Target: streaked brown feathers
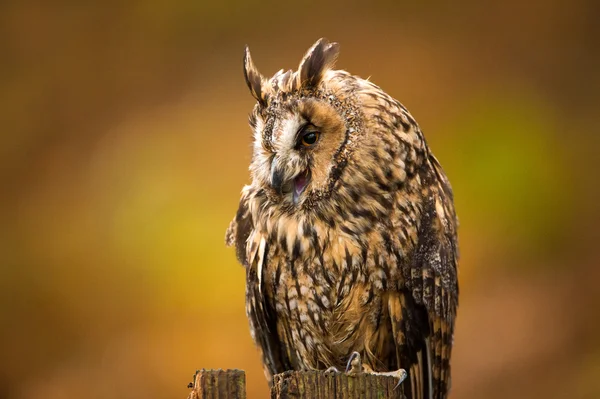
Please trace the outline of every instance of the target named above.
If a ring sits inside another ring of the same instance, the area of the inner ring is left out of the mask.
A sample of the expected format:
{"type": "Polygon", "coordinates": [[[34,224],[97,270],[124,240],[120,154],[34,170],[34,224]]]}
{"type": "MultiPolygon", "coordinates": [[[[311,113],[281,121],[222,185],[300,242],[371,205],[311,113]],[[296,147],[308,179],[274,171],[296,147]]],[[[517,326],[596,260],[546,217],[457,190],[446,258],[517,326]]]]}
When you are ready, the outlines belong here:
{"type": "Polygon", "coordinates": [[[258,72],[247,49],[244,58],[244,75],[248,86],[257,103],[249,118],[254,136],[253,158],[250,167],[251,183],[243,189],[238,211],[226,234],[226,244],[235,246],[238,259],[246,268],[246,309],[253,339],[261,351],[267,377],[291,369],[326,369],[331,366],[343,368],[352,352],[359,351],[366,368],[378,372],[405,368],[409,377],[404,383],[404,391],[409,398],[446,399],[450,383],[450,361],[455,318],[458,305],[458,262],[457,223],[450,184],[439,163],[432,154],[417,123],[405,107],[374,84],[344,71],[333,69],[340,47],[321,38],[310,48],[295,71],[280,71],[268,80],[258,72]],[[319,134],[313,146],[298,145],[307,125],[319,134]]]}

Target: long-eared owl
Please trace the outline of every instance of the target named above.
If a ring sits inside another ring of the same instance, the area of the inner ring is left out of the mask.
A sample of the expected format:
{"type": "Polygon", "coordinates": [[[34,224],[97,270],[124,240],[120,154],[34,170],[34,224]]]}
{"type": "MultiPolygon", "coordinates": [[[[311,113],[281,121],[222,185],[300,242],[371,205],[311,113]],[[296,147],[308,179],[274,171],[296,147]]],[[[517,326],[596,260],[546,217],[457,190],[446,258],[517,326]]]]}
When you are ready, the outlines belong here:
{"type": "Polygon", "coordinates": [[[226,234],[226,244],[235,246],[238,259],[246,269],[246,309],[252,337],[260,350],[269,383],[274,374],[289,370],[323,370],[333,367],[343,367],[354,352],[358,352],[366,370],[381,372],[403,369],[409,374],[403,388],[408,398],[446,398],[450,382],[450,360],[458,298],[457,264],[458,260],[457,225],[451,187],[439,163],[431,152],[417,123],[404,106],[370,81],[333,68],[339,51],[338,44],[320,38],[307,52],[296,71],[280,71],[268,80],[257,71],[247,48],[244,59],[244,76],[251,93],[257,102],[248,119],[253,132],[253,154],[250,166],[251,183],[243,188],[238,211],[226,234]]]}

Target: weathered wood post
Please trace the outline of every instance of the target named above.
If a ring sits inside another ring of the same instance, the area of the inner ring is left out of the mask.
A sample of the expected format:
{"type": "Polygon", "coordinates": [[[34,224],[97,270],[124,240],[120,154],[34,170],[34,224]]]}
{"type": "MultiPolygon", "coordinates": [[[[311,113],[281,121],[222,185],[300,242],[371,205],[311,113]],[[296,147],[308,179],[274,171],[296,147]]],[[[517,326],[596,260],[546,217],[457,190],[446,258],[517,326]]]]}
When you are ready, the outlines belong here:
{"type": "Polygon", "coordinates": [[[398,379],[387,376],[381,376],[364,373],[350,375],[341,372],[327,373],[320,371],[288,371],[283,373],[275,375],[271,395],[271,399],[345,399],[356,398],[377,399],[382,398],[405,399],[402,384],[397,387],[398,379]]]}
{"type": "MultiPolygon", "coordinates": [[[[384,398],[397,399],[406,399],[403,390],[403,386],[407,381],[397,387],[397,378],[386,376],[381,376],[364,373],[350,375],[340,372],[327,373],[322,371],[288,371],[274,376],[273,385],[271,389],[271,399],[348,399],[355,398],[378,399],[384,398]]],[[[207,370],[203,369],[197,371],[194,377],[194,382],[189,385],[192,390],[187,399],[246,399],[245,374],[244,370],[207,370]]]]}
{"type": "Polygon", "coordinates": [[[198,370],[194,376],[194,382],[187,386],[192,389],[187,399],[246,399],[246,390],[245,371],[235,369],[231,370],[209,370],[204,369],[198,370]]]}

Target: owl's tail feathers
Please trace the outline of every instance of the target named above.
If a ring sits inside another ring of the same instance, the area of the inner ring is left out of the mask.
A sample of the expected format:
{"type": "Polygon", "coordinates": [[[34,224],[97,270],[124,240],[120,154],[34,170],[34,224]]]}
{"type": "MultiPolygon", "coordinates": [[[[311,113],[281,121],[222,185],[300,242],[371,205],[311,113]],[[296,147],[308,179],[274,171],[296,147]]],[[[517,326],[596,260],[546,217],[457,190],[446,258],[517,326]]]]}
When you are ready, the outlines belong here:
{"type": "Polygon", "coordinates": [[[431,365],[431,356],[428,343],[426,343],[425,347],[421,350],[417,352],[417,362],[412,364],[409,372],[411,392],[411,399],[434,399],[433,380],[431,365]]]}
{"type": "Polygon", "coordinates": [[[433,380],[434,394],[434,398],[445,398],[450,388],[450,356],[452,344],[452,325],[441,318],[435,317],[432,324],[433,329],[432,333],[427,340],[431,354],[431,367],[433,380]]]}
{"type": "Polygon", "coordinates": [[[433,399],[433,387],[432,364],[432,356],[430,340],[426,338],[425,343],[425,350],[427,362],[426,367],[424,371],[426,372],[427,392],[428,392],[427,399],[433,399]]]}
{"type": "Polygon", "coordinates": [[[388,310],[392,326],[392,332],[395,340],[398,366],[408,370],[408,380],[404,382],[404,392],[409,399],[436,399],[434,387],[435,380],[433,372],[434,358],[428,336],[430,331],[427,321],[427,313],[416,305],[411,294],[401,291],[388,294],[388,310]]]}

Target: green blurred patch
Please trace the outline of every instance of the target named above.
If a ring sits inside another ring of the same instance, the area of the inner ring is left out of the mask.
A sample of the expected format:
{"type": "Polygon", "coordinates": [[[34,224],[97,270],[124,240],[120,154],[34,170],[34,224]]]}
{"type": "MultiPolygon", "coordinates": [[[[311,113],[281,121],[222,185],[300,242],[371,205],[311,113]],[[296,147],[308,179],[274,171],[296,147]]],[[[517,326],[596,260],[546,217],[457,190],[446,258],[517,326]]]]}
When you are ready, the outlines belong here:
{"type": "MultiPolygon", "coordinates": [[[[225,247],[224,236],[229,222],[235,213],[240,186],[234,195],[227,195],[221,188],[225,172],[214,159],[223,157],[211,147],[205,148],[195,145],[196,137],[207,134],[197,122],[179,126],[173,123],[173,118],[157,114],[149,123],[139,120],[116,131],[105,139],[106,144],[100,146],[91,170],[93,191],[92,197],[97,199],[98,205],[107,216],[106,225],[109,232],[112,255],[115,262],[135,271],[154,291],[152,298],[156,307],[167,309],[188,309],[205,312],[236,308],[243,309],[245,270],[236,262],[234,251],[225,247]]],[[[184,110],[178,109],[187,118],[191,115],[184,110]]]]}
{"type": "Polygon", "coordinates": [[[509,93],[505,90],[489,91],[482,95],[475,96],[461,105],[456,117],[439,139],[442,143],[434,148],[449,176],[454,188],[456,204],[462,229],[496,242],[483,244],[494,248],[507,248],[528,259],[554,254],[566,233],[572,209],[570,166],[567,162],[567,149],[561,146],[561,136],[566,132],[558,132],[553,121],[558,113],[521,89],[516,94],[509,93]]]}

